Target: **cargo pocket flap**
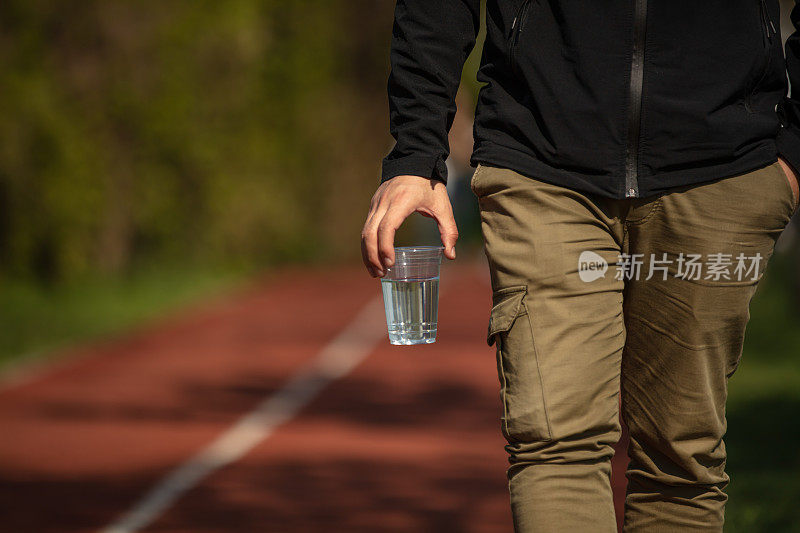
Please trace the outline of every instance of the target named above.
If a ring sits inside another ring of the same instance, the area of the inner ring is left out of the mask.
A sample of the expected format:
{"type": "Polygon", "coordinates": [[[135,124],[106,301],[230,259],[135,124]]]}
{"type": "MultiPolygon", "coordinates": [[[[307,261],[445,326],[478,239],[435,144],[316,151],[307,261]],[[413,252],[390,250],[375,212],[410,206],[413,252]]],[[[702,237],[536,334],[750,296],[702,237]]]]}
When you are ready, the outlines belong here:
{"type": "Polygon", "coordinates": [[[494,338],[497,333],[509,330],[517,317],[526,312],[523,302],[524,297],[527,291],[527,287],[523,285],[500,289],[493,294],[493,306],[491,310],[490,318],[487,335],[487,343],[490,347],[494,342],[494,338]]]}

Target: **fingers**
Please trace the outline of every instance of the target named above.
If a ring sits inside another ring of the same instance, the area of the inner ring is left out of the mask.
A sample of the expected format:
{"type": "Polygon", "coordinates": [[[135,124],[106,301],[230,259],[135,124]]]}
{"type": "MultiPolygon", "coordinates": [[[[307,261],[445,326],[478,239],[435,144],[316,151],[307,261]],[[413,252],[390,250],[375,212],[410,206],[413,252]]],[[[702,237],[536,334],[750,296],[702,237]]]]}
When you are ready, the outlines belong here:
{"type": "Polygon", "coordinates": [[[371,246],[370,242],[377,243],[377,239],[371,239],[366,235],[362,233],[361,245],[362,257],[363,262],[368,272],[373,278],[384,274],[378,270],[379,261],[377,259],[377,246],[371,246]]]}
{"type": "Polygon", "coordinates": [[[459,235],[455,220],[451,208],[436,217],[440,233],[442,243],[445,249],[444,254],[448,259],[454,260],[456,257],[455,246],[459,235]]]}
{"type": "Polygon", "coordinates": [[[378,240],[377,233],[380,222],[386,209],[379,200],[373,199],[370,211],[361,234],[361,245],[362,259],[368,272],[373,278],[383,276],[384,272],[378,254],[378,240]]]}
{"type": "Polygon", "coordinates": [[[402,223],[414,210],[405,204],[391,204],[387,210],[380,223],[378,229],[378,250],[381,263],[384,269],[389,268],[394,265],[395,258],[394,249],[394,239],[396,231],[402,223]]]}
{"type": "Polygon", "coordinates": [[[415,211],[431,216],[437,220],[445,250],[445,256],[450,259],[455,259],[455,244],[458,237],[458,233],[444,183],[439,182],[431,186],[431,179],[417,176],[400,176],[388,181],[381,185],[372,200],[369,214],[362,231],[361,240],[362,261],[372,277],[383,277],[387,269],[393,266],[395,261],[394,242],[396,231],[407,217],[415,211]]]}
{"type": "Polygon", "coordinates": [[[387,269],[393,266],[395,258],[394,251],[394,239],[396,231],[411,211],[411,210],[397,206],[384,210],[382,217],[378,211],[368,220],[362,233],[361,245],[363,261],[369,273],[374,277],[382,277],[387,269]]]}
{"type": "Polygon", "coordinates": [[[442,243],[445,249],[444,254],[446,258],[453,260],[456,258],[455,246],[459,236],[450,201],[444,186],[439,187],[437,183],[438,190],[436,191],[434,200],[430,209],[418,209],[419,212],[435,219],[437,223],[442,243]]]}

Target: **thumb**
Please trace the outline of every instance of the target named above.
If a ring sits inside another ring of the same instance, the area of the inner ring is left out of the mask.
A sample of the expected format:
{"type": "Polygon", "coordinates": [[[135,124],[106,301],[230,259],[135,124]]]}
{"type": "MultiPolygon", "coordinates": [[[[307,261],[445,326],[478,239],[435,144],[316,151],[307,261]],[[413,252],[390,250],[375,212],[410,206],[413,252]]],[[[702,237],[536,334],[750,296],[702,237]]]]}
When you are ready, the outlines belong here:
{"type": "Polygon", "coordinates": [[[449,211],[436,217],[442,243],[445,249],[444,254],[446,258],[453,260],[456,258],[455,245],[459,235],[456,223],[453,216],[452,211],[448,210],[449,211]]]}

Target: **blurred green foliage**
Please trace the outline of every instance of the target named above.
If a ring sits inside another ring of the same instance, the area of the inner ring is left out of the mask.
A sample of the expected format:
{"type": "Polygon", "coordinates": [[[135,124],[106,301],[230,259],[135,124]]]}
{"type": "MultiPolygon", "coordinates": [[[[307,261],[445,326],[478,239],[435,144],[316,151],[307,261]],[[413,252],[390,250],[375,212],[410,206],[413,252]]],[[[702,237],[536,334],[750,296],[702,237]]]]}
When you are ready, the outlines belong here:
{"type": "Polygon", "coordinates": [[[740,366],[730,380],[727,410],[728,431],[725,441],[728,454],[727,470],[731,479],[727,490],[730,500],[726,510],[726,531],[747,533],[800,532],[800,449],[797,444],[800,439],[800,356],[800,328],[796,327],[800,320],[795,293],[787,288],[797,273],[795,259],[787,254],[774,256],[753,300],[743,356],[740,366]]]}
{"type": "Polygon", "coordinates": [[[101,338],[122,333],[145,322],[157,319],[174,310],[199,301],[208,299],[223,291],[229,291],[244,279],[238,272],[177,268],[161,265],[156,269],[142,269],[124,278],[91,276],[48,288],[31,281],[6,282],[0,293],[0,324],[2,331],[0,338],[0,371],[7,365],[27,364],[29,360],[50,354],[75,342],[90,338],[101,338]]]}
{"type": "Polygon", "coordinates": [[[384,93],[392,6],[390,2],[327,0],[256,0],[136,2],[113,0],[50,2],[42,0],[7,0],[0,4],[0,173],[0,272],[49,282],[67,280],[97,272],[114,273],[161,261],[262,267],[279,262],[355,256],[364,209],[376,185],[379,158],[388,147],[384,93]]]}

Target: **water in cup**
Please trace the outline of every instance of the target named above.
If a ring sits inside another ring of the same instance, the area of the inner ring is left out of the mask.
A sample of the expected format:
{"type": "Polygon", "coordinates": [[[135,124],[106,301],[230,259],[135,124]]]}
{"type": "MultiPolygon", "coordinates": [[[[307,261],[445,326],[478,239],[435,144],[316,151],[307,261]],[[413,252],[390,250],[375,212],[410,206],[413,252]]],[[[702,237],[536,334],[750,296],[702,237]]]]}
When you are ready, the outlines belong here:
{"type": "Polygon", "coordinates": [[[407,345],[435,342],[437,329],[438,299],[439,278],[428,279],[388,280],[382,280],[382,285],[389,337],[392,344],[407,345]]]}
{"type": "Polygon", "coordinates": [[[401,345],[428,344],[436,341],[438,317],[438,303],[439,271],[443,247],[422,246],[418,247],[395,247],[395,263],[381,280],[390,344],[401,345]]]}

